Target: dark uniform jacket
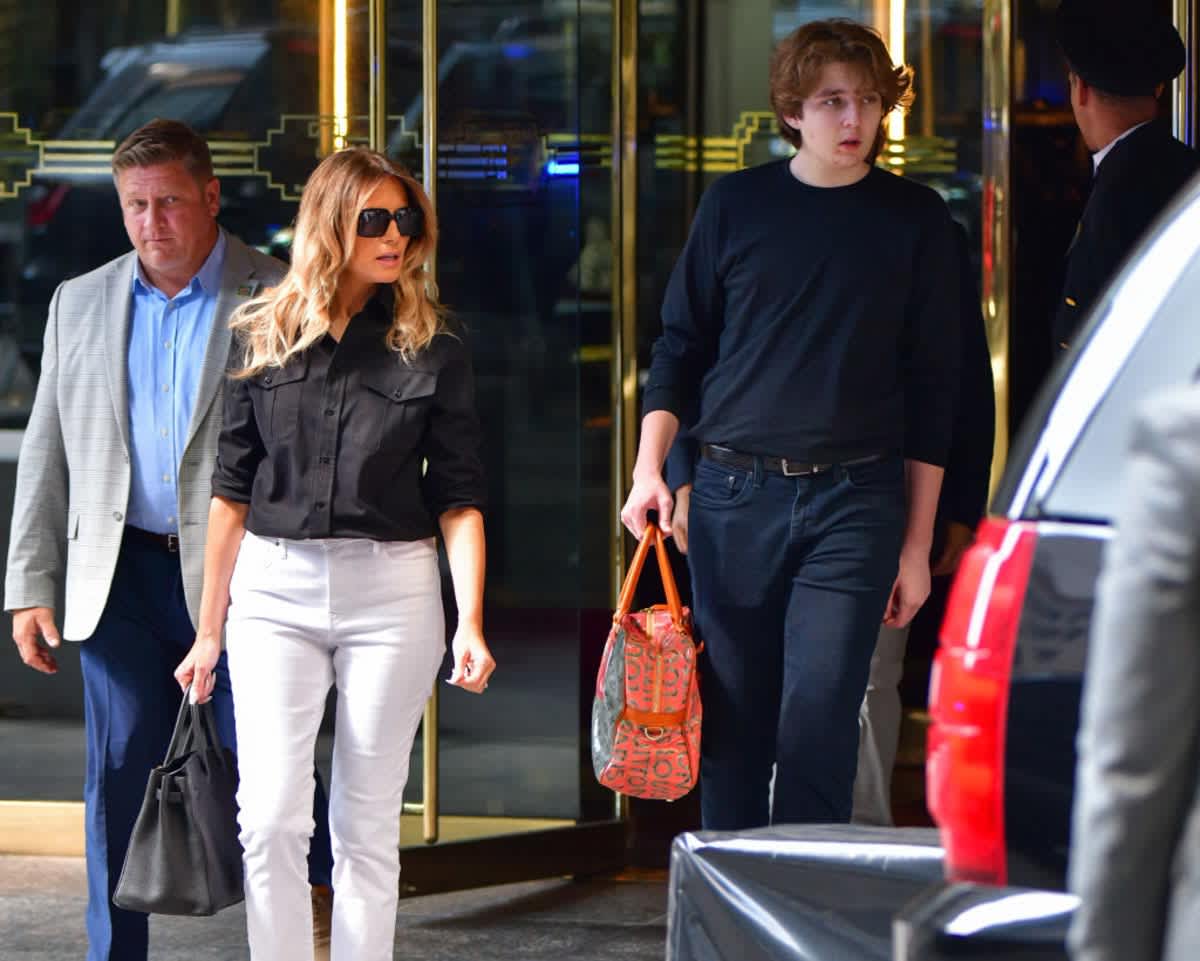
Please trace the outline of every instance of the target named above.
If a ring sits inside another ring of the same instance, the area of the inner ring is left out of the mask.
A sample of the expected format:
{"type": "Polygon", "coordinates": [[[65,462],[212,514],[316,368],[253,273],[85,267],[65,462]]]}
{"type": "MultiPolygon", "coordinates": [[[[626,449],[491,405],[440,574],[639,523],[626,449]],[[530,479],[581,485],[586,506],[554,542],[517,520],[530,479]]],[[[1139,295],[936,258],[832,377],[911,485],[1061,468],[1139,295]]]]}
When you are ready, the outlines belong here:
{"type": "Polygon", "coordinates": [[[1143,126],[1116,144],[1100,164],[1076,237],[1069,251],[1063,293],[1055,319],[1053,333],[1055,345],[1066,350],[1088,313],[1140,237],[1200,166],[1200,154],[1175,139],[1164,124],[1156,122],[1143,126]]]}

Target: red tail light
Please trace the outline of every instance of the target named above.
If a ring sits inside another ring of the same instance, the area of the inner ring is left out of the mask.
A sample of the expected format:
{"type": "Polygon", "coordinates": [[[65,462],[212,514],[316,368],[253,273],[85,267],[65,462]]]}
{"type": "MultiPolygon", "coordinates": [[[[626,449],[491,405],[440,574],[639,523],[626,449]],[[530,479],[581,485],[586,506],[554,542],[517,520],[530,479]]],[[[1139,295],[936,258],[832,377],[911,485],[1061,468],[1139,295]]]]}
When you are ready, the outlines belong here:
{"type": "Polygon", "coordinates": [[[930,697],[931,728],[928,733],[926,775],[929,808],[940,828],[945,855],[946,874],[949,880],[1004,884],[1007,879],[1003,794],[1004,754],[1009,685],[1018,624],[1037,537],[1032,525],[988,519],[981,524],[974,544],[964,555],[950,593],[931,680],[930,697]]]}
{"type": "Polygon", "coordinates": [[[53,187],[42,186],[36,187],[26,208],[26,221],[28,227],[39,227],[47,225],[57,213],[70,189],[68,184],[59,184],[53,187]]]}

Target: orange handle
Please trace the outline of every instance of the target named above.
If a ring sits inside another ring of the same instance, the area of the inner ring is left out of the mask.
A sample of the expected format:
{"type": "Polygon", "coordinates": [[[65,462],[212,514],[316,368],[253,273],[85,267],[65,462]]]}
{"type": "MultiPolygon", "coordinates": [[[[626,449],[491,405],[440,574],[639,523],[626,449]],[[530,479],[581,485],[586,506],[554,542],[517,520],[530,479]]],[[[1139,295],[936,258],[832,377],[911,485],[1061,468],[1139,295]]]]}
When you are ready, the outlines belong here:
{"type": "Polygon", "coordinates": [[[651,546],[656,550],[660,574],[666,597],[667,605],[676,628],[683,628],[683,618],[681,601],[662,535],[657,525],[648,524],[631,562],[621,589],[617,607],[614,613],[614,621],[619,621],[630,612],[636,588],[651,546]]]}

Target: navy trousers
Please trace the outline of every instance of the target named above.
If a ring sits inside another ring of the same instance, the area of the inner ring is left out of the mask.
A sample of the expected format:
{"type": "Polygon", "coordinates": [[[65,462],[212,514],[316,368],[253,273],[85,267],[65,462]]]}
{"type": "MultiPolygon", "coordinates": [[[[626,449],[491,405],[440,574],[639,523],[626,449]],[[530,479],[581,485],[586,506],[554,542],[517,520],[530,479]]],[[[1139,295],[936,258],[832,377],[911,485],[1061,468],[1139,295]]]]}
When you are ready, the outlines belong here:
{"type": "MultiPolygon", "coordinates": [[[[162,762],[182,697],[172,672],[190,648],[196,634],[186,607],[178,556],[147,542],[125,537],[107,603],[95,632],[80,648],[85,700],[86,770],[84,795],[88,889],[87,928],[89,947],[86,961],[146,961],[148,949],[148,915],[116,908],[111,901],[120,873],[134,822],[141,804],[151,768],[162,762]]],[[[331,884],[332,866],[326,794],[318,779],[314,799],[315,832],[309,858],[310,881],[315,884],[331,884]]],[[[233,704],[224,653],[217,666],[213,703],[221,741],[236,750],[233,704]]]]}
{"type": "Polygon", "coordinates": [[[689,553],[697,634],[706,646],[700,662],[705,715],[702,738],[701,789],[702,822],[705,829],[740,830],[775,823],[848,822],[858,746],[858,715],[881,620],[897,572],[906,516],[903,461],[897,456],[800,478],[765,472],[758,460],[753,470],[735,469],[702,459],[697,465],[689,513],[689,553]]]}

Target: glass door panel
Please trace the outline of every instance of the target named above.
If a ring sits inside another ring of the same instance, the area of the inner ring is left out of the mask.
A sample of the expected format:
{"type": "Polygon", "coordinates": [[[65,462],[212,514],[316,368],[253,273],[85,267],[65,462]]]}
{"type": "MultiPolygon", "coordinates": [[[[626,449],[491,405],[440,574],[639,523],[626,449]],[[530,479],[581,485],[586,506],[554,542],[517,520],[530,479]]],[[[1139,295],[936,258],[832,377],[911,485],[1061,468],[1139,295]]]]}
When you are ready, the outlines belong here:
{"type": "MultiPolygon", "coordinates": [[[[364,21],[367,0],[208,0],[139,0],[135,2],[50,0],[37,4],[6,4],[0,23],[0,253],[0,504],[12,505],[16,455],[37,382],[48,301],[58,284],[129,251],[109,167],[114,147],[128,133],[154,116],[184,120],[208,139],[221,189],[220,224],[248,243],[286,259],[300,192],[311,170],[337,139],[355,143],[366,139],[369,61],[364,21]]],[[[0,677],[0,801],[80,801],[83,776],[83,709],[77,645],[67,643],[59,653],[60,673],[50,678],[24,668],[6,640],[0,677]]],[[[0,556],[7,556],[8,505],[0,519],[0,556]]],[[[5,614],[0,635],[12,634],[5,614]]]]}
{"type": "MultiPolygon", "coordinates": [[[[443,301],[468,338],[473,353],[489,483],[486,631],[499,666],[485,698],[441,686],[438,699],[438,806],[443,840],[609,818],[613,797],[595,784],[588,759],[589,673],[606,631],[608,561],[611,322],[608,138],[611,79],[611,12],[568,4],[442,1],[437,7],[437,206],[442,231],[435,272],[443,301]]],[[[421,33],[422,4],[388,0],[387,150],[422,175],[425,93],[402,78],[418,72],[420,49],[407,44],[421,33]]],[[[419,804],[423,793],[422,750],[419,742],[406,797],[419,804]]]]}

